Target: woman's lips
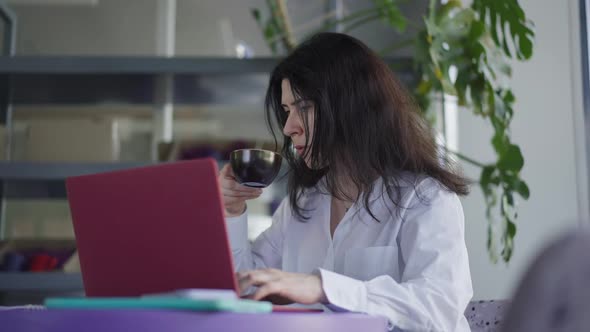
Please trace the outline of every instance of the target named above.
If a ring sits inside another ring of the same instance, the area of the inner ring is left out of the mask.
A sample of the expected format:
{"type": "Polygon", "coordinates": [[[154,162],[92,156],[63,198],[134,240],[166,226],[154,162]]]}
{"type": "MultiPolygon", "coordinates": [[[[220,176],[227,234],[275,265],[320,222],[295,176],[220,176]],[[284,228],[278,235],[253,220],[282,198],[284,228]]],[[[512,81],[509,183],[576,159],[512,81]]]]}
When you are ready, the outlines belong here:
{"type": "Polygon", "coordinates": [[[299,145],[295,145],[294,147],[299,155],[302,155],[304,151],[305,146],[299,145]]]}

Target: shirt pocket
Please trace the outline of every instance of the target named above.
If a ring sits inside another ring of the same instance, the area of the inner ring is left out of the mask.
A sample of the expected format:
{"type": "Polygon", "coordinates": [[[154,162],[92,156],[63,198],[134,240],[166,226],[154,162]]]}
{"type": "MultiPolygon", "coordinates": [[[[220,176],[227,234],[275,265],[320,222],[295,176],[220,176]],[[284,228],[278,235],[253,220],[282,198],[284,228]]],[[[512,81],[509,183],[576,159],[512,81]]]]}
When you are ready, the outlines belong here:
{"type": "Polygon", "coordinates": [[[399,273],[398,248],[393,246],[381,246],[377,247],[357,248],[350,249],[345,252],[344,265],[344,274],[352,278],[364,281],[367,281],[382,275],[387,275],[392,277],[399,282],[399,273]]]}

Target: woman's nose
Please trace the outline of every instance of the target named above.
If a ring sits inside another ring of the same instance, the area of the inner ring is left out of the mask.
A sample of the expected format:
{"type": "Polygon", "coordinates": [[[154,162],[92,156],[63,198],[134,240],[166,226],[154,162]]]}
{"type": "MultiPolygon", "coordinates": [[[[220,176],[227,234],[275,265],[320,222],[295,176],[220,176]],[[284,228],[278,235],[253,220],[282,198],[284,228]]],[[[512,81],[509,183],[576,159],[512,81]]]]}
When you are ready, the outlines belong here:
{"type": "Polygon", "coordinates": [[[302,134],[303,129],[301,125],[301,122],[299,118],[295,113],[296,112],[289,112],[289,114],[283,130],[284,135],[288,136],[292,136],[298,134],[302,134]]]}

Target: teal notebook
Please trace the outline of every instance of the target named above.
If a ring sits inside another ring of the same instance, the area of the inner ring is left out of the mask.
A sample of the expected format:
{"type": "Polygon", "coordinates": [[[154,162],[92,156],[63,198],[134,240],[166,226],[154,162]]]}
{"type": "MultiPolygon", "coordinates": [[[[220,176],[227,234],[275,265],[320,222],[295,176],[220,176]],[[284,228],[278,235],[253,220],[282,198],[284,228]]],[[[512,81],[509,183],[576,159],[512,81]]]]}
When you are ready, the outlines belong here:
{"type": "Polygon", "coordinates": [[[185,298],[167,297],[130,297],[102,298],[98,297],[96,298],[49,298],[45,300],[45,306],[49,309],[156,309],[177,310],[200,311],[221,311],[245,313],[267,313],[272,311],[272,304],[268,302],[263,302],[250,300],[234,299],[220,299],[202,300],[185,298]]]}

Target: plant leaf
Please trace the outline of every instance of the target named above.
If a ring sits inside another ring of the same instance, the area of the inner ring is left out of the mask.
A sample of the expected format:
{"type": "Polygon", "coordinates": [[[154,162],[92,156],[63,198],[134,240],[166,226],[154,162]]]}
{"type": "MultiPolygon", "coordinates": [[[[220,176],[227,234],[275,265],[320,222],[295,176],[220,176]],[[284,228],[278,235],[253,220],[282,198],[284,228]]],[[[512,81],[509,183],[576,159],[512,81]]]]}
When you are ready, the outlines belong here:
{"type": "Polygon", "coordinates": [[[507,224],[507,232],[509,236],[509,237],[514,238],[516,234],[517,229],[515,224],[511,221],[509,220],[507,224]]]}
{"type": "Polygon", "coordinates": [[[254,18],[259,26],[262,26],[262,21],[261,17],[260,10],[256,8],[252,8],[251,11],[251,13],[254,18]]]}
{"type": "Polygon", "coordinates": [[[509,147],[509,143],[506,136],[505,136],[503,132],[496,132],[492,139],[492,144],[495,150],[498,155],[502,155],[505,154],[509,147]]]}
{"type": "Polygon", "coordinates": [[[524,181],[520,180],[516,188],[517,192],[521,195],[520,196],[526,200],[530,197],[530,192],[528,186],[524,181]]]}
{"type": "Polygon", "coordinates": [[[488,165],[483,168],[480,177],[480,184],[483,186],[488,186],[491,182],[492,176],[496,169],[497,168],[493,165],[488,165]]]}
{"type": "Polygon", "coordinates": [[[498,167],[503,169],[515,172],[519,172],[522,168],[524,164],[524,160],[521,153],[520,148],[516,145],[510,144],[507,150],[501,155],[499,160],[497,164],[498,167]]]}
{"type": "Polygon", "coordinates": [[[532,55],[533,40],[535,35],[532,29],[533,27],[532,23],[528,21],[524,13],[517,0],[474,0],[472,4],[472,8],[479,13],[482,21],[489,16],[490,20],[489,27],[493,41],[498,47],[502,47],[505,53],[508,57],[512,57],[507,41],[510,37],[515,48],[518,59],[529,59],[532,55]],[[501,30],[502,38],[498,35],[497,30],[501,30]],[[507,29],[503,28],[507,24],[507,29]]]}
{"type": "Polygon", "coordinates": [[[374,4],[378,8],[381,19],[393,27],[399,32],[405,31],[407,24],[407,18],[403,14],[399,7],[397,1],[391,0],[373,0],[374,4]]]}

